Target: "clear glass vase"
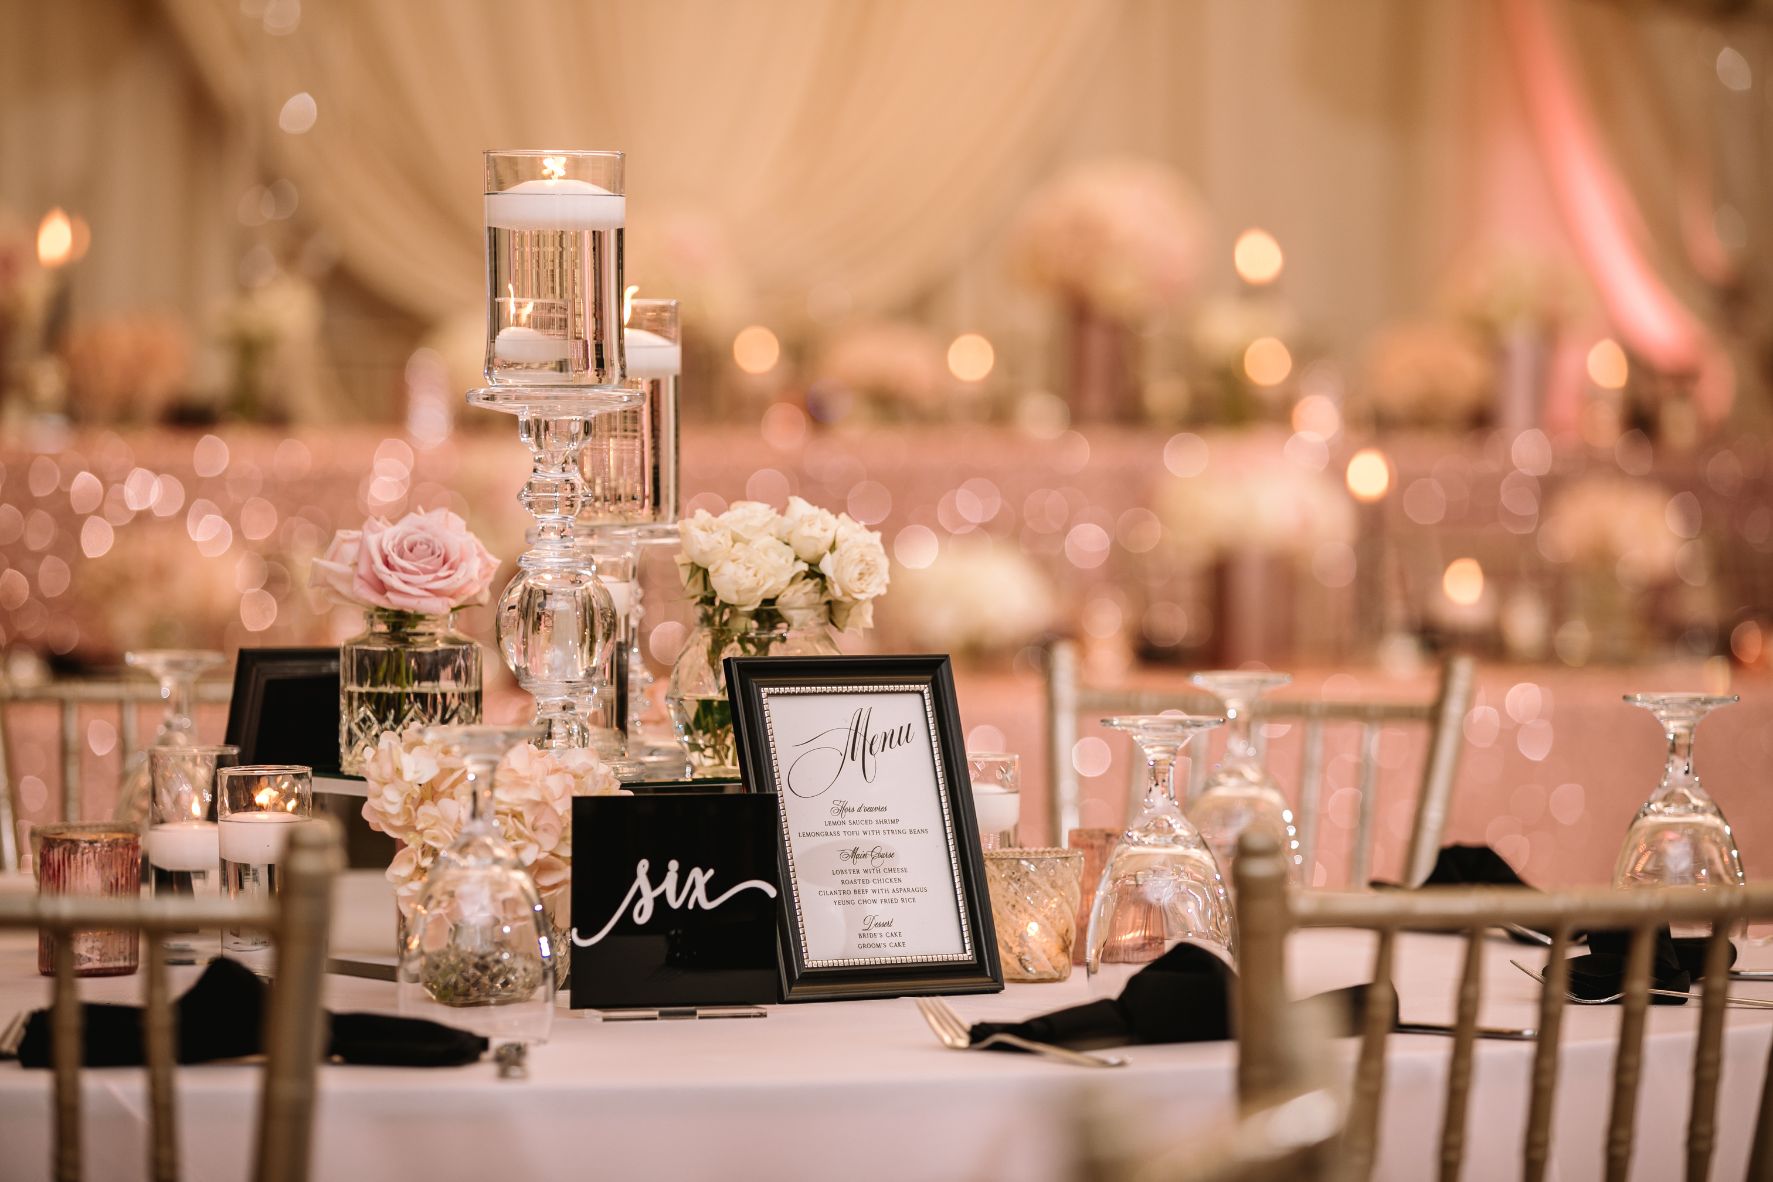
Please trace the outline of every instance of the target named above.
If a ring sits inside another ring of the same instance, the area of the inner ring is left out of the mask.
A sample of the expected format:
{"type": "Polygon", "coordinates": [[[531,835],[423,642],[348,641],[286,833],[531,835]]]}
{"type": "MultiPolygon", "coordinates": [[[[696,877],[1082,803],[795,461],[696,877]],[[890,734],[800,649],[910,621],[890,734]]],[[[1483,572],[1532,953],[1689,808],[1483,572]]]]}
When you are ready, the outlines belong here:
{"type": "Polygon", "coordinates": [[[747,612],[720,605],[699,609],[698,625],[690,634],[672,670],[666,699],[677,734],[685,749],[691,774],[698,779],[737,778],[739,770],[734,732],[723,662],[728,656],[806,656],[837,655],[839,650],[826,620],[793,626],[773,607],[747,612]]]}
{"type": "Polygon", "coordinates": [[[482,705],[482,665],[479,644],[454,630],[454,613],[435,616],[373,607],[366,612],[366,630],[340,645],[340,766],[345,774],[359,774],[366,755],[386,732],[415,724],[426,726],[474,724],[480,722],[482,705]]]}

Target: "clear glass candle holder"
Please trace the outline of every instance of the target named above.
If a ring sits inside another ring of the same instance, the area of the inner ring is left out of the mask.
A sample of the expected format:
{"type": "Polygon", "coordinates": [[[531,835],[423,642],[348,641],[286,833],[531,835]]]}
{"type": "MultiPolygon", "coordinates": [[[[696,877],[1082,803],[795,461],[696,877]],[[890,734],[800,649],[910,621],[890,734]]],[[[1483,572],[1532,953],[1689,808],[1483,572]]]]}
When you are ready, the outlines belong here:
{"type": "Polygon", "coordinates": [[[678,301],[669,299],[634,299],[629,306],[624,336],[627,379],[644,393],[644,400],[634,407],[600,416],[590,423],[589,438],[580,453],[581,473],[585,488],[580,524],[628,526],[638,542],[674,542],[679,514],[678,435],[678,403],[682,356],[678,301]]]}
{"type": "Polygon", "coordinates": [[[988,851],[1013,847],[1017,844],[1016,830],[1020,817],[1020,791],[1019,756],[1008,753],[968,751],[967,757],[971,790],[982,848],[988,851]]]}
{"type": "MultiPolygon", "coordinates": [[[[144,842],[152,893],[157,897],[216,897],[219,893],[219,826],[213,819],[217,771],[238,759],[238,746],[223,745],[155,748],[148,751],[153,801],[144,842]]],[[[161,940],[168,964],[205,964],[219,949],[217,933],[190,930],[166,933],[161,940]]]]}
{"type": "Polygon", "coordinates": [[[622,317],[622,238],[625,219],[622,153],[613,151],[505,150],[485,152],[485,222],[487,237],[488,307],[485,376],[491,385],[615,386],[624,380],[622,317]]]}
{"type": "MultiPolygon", "coordinates": [[[[139,895],[141,886],[141,846],[138,832],[114,822],[49,824],[32,830],[39,894],[123,897],[139,895]]],[[[71,940],[75,975],[85,977],[132,975],[138,968],[138,932],[131,930],[78,931],[65,938],[71,940]]],[[[57,937],[45,929],[39,932],[38,969],[45,976],[54,975],[57,937]]]]}
{"type": "MultiPolygon", "coordinates": [[[[217,773],[217,798],[219,861],[228,899],[266,899],[280,892],[280,866],[292,827],[312,817],[311,770],[301,765],[244,765],[219,769],[217,773]]],[[[223,934],[223,951],[261,974],[269,971],[271,944],[266,932],[228,928],[223,934]]]]}
{"type": "Polygon", "coordinates": [[[1068,980],[1072,967],[1082,889],[1084,856],[1081,850],[1054,848],[1034,849],[1001,849],[986,851],[985,864],[999,954],[1006,982],[1054,982],[1068,980]]]}

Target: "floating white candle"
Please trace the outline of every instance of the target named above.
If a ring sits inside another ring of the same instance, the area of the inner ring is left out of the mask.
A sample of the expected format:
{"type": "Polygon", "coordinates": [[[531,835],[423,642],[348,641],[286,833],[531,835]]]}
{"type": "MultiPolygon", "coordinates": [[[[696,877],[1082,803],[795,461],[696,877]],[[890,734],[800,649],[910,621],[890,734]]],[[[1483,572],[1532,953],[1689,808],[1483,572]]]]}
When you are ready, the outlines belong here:
{"type": "Polygon", "coordinates": [[[305,819],[287,812],[258,811],[234,813],[219,822],[219,856],[231,862],[263,865],[279,861],[291,827],[305,819]]]}
{"type": "Polygon", "coordinates": [[[165,870],[189,872],[214,872],[218,866],[219,830],[215,823],[201,820],[193,820],[152,825],[148,831],[145,844],[150,864],[165,870]]]}
{"type": "Polygon", "coordinates": [[[502,361],[521,364],[559,362],[569,356],[568,341],[526,326],[510,326],[500,330],[495,339],[494,348],[495,356],[502,361]]]}
{"type": "Polygon", "coordinates": [[[627,328],[625,332],[624,343],[627,377],[633,379],[653,379],[679,375],[682,365],[680,344],[645,329],[627,328]]]}
{"type": "Polygon", "coordinates": [[[1011,791],[999,785],[974,781],[971,786],[980,833],[988,835],[1001,833],[1015,828],[1019,819],[1019,793],[1011,791]]]}
{"type": "Polygon", "coordinates": [[[634,583],[630,581],[617,581],[605,579],[603,584],[610,593],[617,615],[626,616],[634,593],[634,583]]]}
{"type": "Polygon", "coordinates": [[[571,179],[536,179],[522,182],[502,192],[485,195],[485,222],[488,227],[513,230],[548,230],[579,231],[621,229],[625,222],[625,197],[588,182],[571,179]]]}

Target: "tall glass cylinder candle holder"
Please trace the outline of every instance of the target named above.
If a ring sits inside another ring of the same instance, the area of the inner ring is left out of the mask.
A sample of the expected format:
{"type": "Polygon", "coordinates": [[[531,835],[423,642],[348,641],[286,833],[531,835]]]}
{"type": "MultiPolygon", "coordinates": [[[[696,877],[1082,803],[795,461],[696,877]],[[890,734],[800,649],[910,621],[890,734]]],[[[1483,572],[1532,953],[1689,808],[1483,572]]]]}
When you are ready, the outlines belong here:
{"type": "MultiPolygon", "coordinates": [[[[153,748],[148,752],[152,785],[152,805],[144,843],[153,894],[158,897],[214,897],[219,894],[219,826],[213,819],[217,770],[234,762],[240,750],[235,745],[153,748]]],[[[216,933],[191,931],[168,932],[161,939],[168,964],[204,964],[218,949],[216,933]]]]}
{"type": "MultiPolygon", "coordinates": [[[[311,770],[301,765],[245,765],[220,768],[217,773],[218,856],[228,899],[260,899],[276,895],[280,889],[280,868],[291,829],[312,816],[311,770]]],[[[256,931],[229,929],[223,932],[223,951],[262,975],[269,972],[271,949],[269,935],[256,931]]]]}
{"type": "MultiPolygon", "coordinates": [[[[139,895],[141,883],[141,846],[138,832],[114,822],[49,824],[33,830],[39,894],[120,897],[139,895]]],[[[41,975],[54,975],[57,940],[66,938],[71,942],[75,976],[84,977],[132,975],[138,967],[138,933],[134,930],[79,931],[61,938],[44,929],[39,931],[38,966],[41,975]]]]}
{"type": "Polygon", "coordinates": [[[624,380],[622,319],[622,240],[625,217],[622,152],[571,150],[493,150],[485,153],[484,193],[488,276],[488,322],[485,376],[490,384],[593,386],[615,385],[624,380]]]}
{"type": "Polygon", "coordinates": [[[632,607],[637,595],[638,551],[634,542],[624,531],[581,527],[578,535],[581,547],[611,599],[614,633],[597,683],[582,687],[577,702],[591,729],[590,745],[606,760],[619,760],[626,756],[629,719],[629,682],[631,666],[629,635],[632,628],[632,607]]]}
{"type": "Polygon", "coordinates": [[[628,381],[644,393],[644,400],[633,409],[597,418],[591,425],[591,437],[580,453],[586,496],[580,524],[629,526],[638,541],[675,541],[679,509],[678,385],[683,361],[677,300],[635,298],[629,306],[624,337],[628,381]]]}
{"type": "Polygon", "coordinates": [[[1014,847],[1018,843],[1015,832],[1020,816],[1019,758],[1015,754],[967,751],[967,758],[971,791],[982,848],[987,851],[1014,847]]]}

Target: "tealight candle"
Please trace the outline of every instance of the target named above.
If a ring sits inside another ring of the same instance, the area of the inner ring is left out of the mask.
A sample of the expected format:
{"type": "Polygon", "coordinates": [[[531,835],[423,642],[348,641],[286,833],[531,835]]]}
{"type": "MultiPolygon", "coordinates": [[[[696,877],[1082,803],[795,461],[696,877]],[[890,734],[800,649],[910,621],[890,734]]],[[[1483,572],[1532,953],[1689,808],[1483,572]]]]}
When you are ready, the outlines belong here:
{"type": "Polygon", "coordinates": [[[200,820],[164,823],[151,826],[147,832],[145,846],[150,865],[163,870],[191,872],[215,872],[219,861],[219,843],[218,826],[212,822],[200,820]]]}
{"type": "Polygon", "coordinates": [[[498,359],[509,363],[520,364],[553,363],[569,358],[568,341],[526,326],[514,325],[501,329],[495,337],[494,350],[498,359]]]}
{"type": "Polygon", "coordinates": [[[279,862],[286,844],[290,826],[302,822],[305,818],[292,813],[277,811],[233,812],[221,821],[219,831],[219,856],[230,862],[261,866],[279,862]]]}
{"type": "Polygon", "coordinates": [[[485,224],[490,228],[514,230],[551,230],[582,231],[621,229],[625,223],[625,197],[590,182],[568,178],[526,180],[500,192],[485,194],[485,224]]]}
{"type": "Polygon", "coordinates": [[[973,780],[971,787],[980,833],[987,835],[998,834],[1014,829],[1019,820],[1019,794],[1000,785],[973,780]]]}
{"type": "Polygon", "coordinates": [[[644,380],[672,377],[681,373],[682,360],[681,345],[658,334],[644,329],[626,328],[624,340],[627,378],[644,380]]]}

